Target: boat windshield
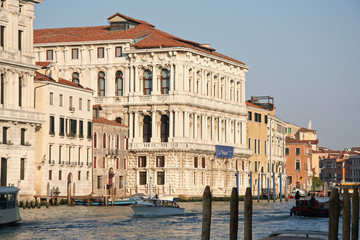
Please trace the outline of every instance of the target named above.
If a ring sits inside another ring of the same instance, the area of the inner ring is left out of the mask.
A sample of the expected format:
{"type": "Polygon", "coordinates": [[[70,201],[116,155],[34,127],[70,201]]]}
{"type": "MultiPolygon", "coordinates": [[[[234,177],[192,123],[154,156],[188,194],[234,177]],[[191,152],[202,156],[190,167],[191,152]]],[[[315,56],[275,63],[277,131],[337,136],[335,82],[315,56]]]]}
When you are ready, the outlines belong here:
{"type": "Polygon", "coordinates": [[[15,193],[4,193],[0,194],[0,210],[9,209],[15,208],[16,202],[16,198],[15,193]]]}

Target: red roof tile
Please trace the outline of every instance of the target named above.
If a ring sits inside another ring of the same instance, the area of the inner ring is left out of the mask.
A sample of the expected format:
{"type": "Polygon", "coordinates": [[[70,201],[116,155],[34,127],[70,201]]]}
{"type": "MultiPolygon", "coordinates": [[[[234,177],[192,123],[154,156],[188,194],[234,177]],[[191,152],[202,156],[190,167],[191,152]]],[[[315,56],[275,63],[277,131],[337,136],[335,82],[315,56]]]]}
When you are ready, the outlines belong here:
{"type": "Polygon", "coordinates": [[[299,131],[302,132],[316,132],[316,130],[309,129],[305,128],[300,128],[299,131]]]}
{"type": "Polygon", "coordinates": [[[80,88],[82,89],[93,90],[89,88],[85,88],[79,84],[73,83],[75,82],[69,81],[61,78],[60,77],[58,81],[53,80],[55,79],[50,78],[43,74],[36,71],[35,74],[34,80],[41,81],[47,81],[61,84],[65,85],[80,88]]]}
{"type": "Polygon", "coordinates": [[[46,68],[50,66],[53,62],[37,62],[35,63],[37,66],[41,66],[42,68],[46,68]]]}
{"type": "Polygon", "coordinates": [[[257,105],[250,102],[250,100],[249,100],[245,102],[246,104],[246,106],[257,108],[264,110],[268,110],[257,105]]]}
{"type": "Polygon", "coordinates": [[[113,125],[117,126],[128,127],[127,125],[124,125],[114,121],[112,121],[102,117],[98,117],[100,118],[93,118],[93,123],[96,123],[108,125],[113,125]]]}
{"type": "Polygon", "coordinates": [[[81,27],[73,28],[42,29],[34,31],[34,44],[49,43],[70,42],[91,41],[112,40],[137,39],[144,38],[132,45],[140,49],[149,48],[184,47],[194,49],[241,64],[245,64],[243,62],[218,53],[213,49],[192,41],[182,39],[157,29],[152,25],[144,21],[131,18],[119,13],[114,14],[111,18],[117,15],[140,24],[125,31],[110,31],[110,26],[81,27]]]}
{"type": "Polygon", "coordinates": [[[286,143],[291,143],[306,144],[318,144],[319,142],[319,140],[318,139],[314,140],[298,140],[293,138],[287,137],[286,138],[286,143]]]}

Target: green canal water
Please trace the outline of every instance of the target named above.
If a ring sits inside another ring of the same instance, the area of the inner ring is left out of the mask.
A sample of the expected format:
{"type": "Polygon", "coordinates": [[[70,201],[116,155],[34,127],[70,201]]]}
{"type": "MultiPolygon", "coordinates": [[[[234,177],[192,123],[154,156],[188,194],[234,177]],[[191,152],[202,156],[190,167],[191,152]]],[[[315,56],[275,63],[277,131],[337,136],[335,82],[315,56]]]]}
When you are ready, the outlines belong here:
{"type": "MultiPolygon", "coordinates": [[[[96,239],[200,239],[201,235],[202,213],[202,202],[180,202],[179,205],[185,208],[185,215],[177,216],[152,218],[134,217],[131,207],[127,206],[75,206],[71,207],[65,206],[53,206],[49,208],[21,209],[22,222],[13,226],[4,226],[0,227],[0,239],[96,239]]],[[[290,208],[296,203],[292,199],[287,202],[283,201],[270,202],[262,201],[253,203],[253,239],[257,239],[263,237],[276,230],[287,229],[315,230],[328,231],[328,219],[290,216],[290,208]]],[[[211,229],[211,239],[229,239],[229,224],[230,216],[229,212],[230,202],[213,202],[211,229]]],[[[243,239],[243,208],[244,202],[239,202],[239,239],[243,239]]],[[[341,233],[341,222],[340,220],[339,233],[341,233]]],[[[320,199],[321,202],[327,199],[320,199]]]]}

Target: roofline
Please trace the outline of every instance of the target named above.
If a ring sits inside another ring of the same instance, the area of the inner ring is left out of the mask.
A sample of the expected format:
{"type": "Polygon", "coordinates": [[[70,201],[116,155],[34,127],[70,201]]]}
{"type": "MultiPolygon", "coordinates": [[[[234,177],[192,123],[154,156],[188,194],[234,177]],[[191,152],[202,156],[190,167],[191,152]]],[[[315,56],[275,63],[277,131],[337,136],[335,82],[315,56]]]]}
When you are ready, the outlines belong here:
{"type": "Polygon", "coordinates": [[[0,64],[11,65],[9,66],[20,67],[25,68],[30,71],[35,71],[41,68],[41,67],[34,64],[34,65],[26,63],[21,62],[13,61],[6,59],[4,59],[0,58],[0,64]]]}
{"type": "Polygon", "coordinates": [[[277,120],[285,126],[286,124],[286,122],[278,117],[273,115],[268,115],[268,119],[271,118],[273,118],[277,120]]]}
{"type": "Polygon", "coordinates": [[[80,41],[62,42],[43,43],[34,43],[34,48],[37,47],[54,47],[70,45],[70,46],[85,45],[100,45],[114,43],[132,43],[133,41],[133,39],[117,39],[113,40],[105,40],[87,41],[80,41]]]}
{"type": "Polygon", "coordinates": [[[94,90],[92,90],[85,88],[76,87],[68,85],[63,84],[61,83],[55,82],[44,80],[40,80],[34,79],[34,82],[45,83],[49,83],[48,85],[52,84],[55,85],[62,87],[65,87],[70,88],[75,90],[79,90],[88,92],[92,94],[94,93],[94,90]]]}
{"type": "Polygon", "coordinates": [[[251,109],[258,110],[259,111],[268,113],[272,111],[270,111],[269,110],[259,107],[258,105],[257,107],[251,106],[246,105],[246,108],[251,109]]]}
{"type": "Polygon", "coordinates": [[[220,60],[227,63],[239,66],[239,67],[247,69],[247,71],[251,67],[244,64],[243,64],[230,60],[211,54],[197,50],[192,48],[186,47],[167,47],[163,48],[149,48],[137,49],[123,50],[123,53],[141,53],[146,52],[144,53],[151,52],[158,52],[171,51],[175,51],[192,52],[197,54],[206,56],[213,59],[220,60]]]}

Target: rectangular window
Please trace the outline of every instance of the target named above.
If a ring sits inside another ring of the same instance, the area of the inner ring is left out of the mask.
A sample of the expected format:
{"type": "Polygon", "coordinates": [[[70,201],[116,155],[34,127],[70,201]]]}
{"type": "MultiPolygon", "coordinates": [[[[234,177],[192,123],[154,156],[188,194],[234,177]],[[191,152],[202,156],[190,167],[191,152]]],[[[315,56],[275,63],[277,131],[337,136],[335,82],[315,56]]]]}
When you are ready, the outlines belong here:
{"type": "Polygon", "coordinates": [[[102,176],[97,176],[97,189],[102,189],[102,176]]]}
{"type": "Polygon", "coordinates": [[[139,156],[138,159],[138,167],[146,167],[146,156],[139,156]]]}
{"type": "Polygon", "coordinates": [[[52,145],[49,145],[49,164],[53,163],[52,162],[52,145]]]}
{"type": "Polygon", "coordinates": [[[77,121],[74,119],[70,119],[70,132],[69,136],[72,137],[76,137],[77,129],[77,121]]]}
{"type": "Polygon", "coordinates": [[[300,155],[300,148],[296,148],[296,155],[300,155]]]}
{"type": "Polygon", "coordinates": [[[127,165],[126,164],[126,158],[124,158],[124,168],[125,170],[127,165]]]}
{"type": "Polygon", "coordinates": [[[87,138],[90,139],[92,138],[92,122],[88,122],[87,131],[88,129],[87,134],[87,138]]]}
{"type": "Polygon", "coordinates": [[[257,139],[254,139],[254,153],[257,154],[257,139]]]}
{"type": "Polygon", "coordinates": [[[103,157],[103,168],[106,168],[105,164],[106,166],[106,159],[107,158],[103,157]]]}
{"type": "Polygon", "coordinates": [[[255,170],[256,173],[257,171],[257,162],[256,161],[254,162],[255,166],[254,164],[255,170]]]}
{"type": "Polygon", "coordinates": [[[49,134],[51,135],[55,135],[55,118],[54,116],[50,116],[50,120],[49,125],[50,129],[49,127],[49,134]]]}
{"type": "Polygon", "coordinates": [[[53,60],[53,50],[47,50],[46,53],[46,60],[53,60]]]}
{"type": "Polygon", "coordinates": [[[79,137],[82,138],[84,137],[83,132],[83,121],[81,120],[79,120],[79,137]]]}
{"type": "Polygon", "coordinates": [[[78,171],[78,179],[80,182],[81,178],[81,171],[78,171]]]}
{"type": "Polygon", "coordinates": [[[265,139],[264,144],[264,152],[266,156],[267,154],[267,143],[265,139]]]}
{"type": "Polygon", "coordinates": [[[264,121],[266,125],[268,122],[268,116],[266,115],[264,115],[264,121]]]}
{"type": "Polygon", "coordinates": [[[62,172],[63,171],[59,170],[59,180],[62,180],[62,172]]]}
{"type": "Polygon", "coordinates": [[[300,160],[296,160],[296,165],[295,168],[296,166],[296,171],[300,171],[300,160]]]}
{"type": "Polygon", "coordinates": [[[62,156],[62,146],[59,146],[59,156],[58,163],[61,164],[62,156]]]}
{"type": "Polygon", "coordinates": [[[22,107],[22,94],[23,96],[22,90],[22,86],[23,78],[21,77],[19,77],[19,81],[18,92],[18,101],[19,107],[22,107]]]}
{"type": "Polygon", "coordinates": [[[87,148],[87,165],[89,165],[90,153],[90,148],[87,148]]]}
{"type": "Polygon", "coordinates": [[[81,147],[79,147],[78,150],[78,165],[80,165],[81,159],[81,147]]]}
{"type": "Polygon", "coordinates": [[[115,47],[115,57],[122,57],[122,47],[115,47]]]}
{"type": "Polygon", "coordinates": [[[49,99],[50,105],[53,105],[53,94],[54,93],[50,92],[50,101],[49,99]]]}
{"type": "Polygon", "coordinates": [[[198,168],[198,157],[194,157],[194,168],[198,168]]]}
{"type": "Polygon", "coordinates": [[[86,173],[86,180],[89,180],[90,174],[90,172],[88,170],[86,173]]]}
{"type": "Polygon", "coordinates": [[[95,169],[96,168],[97,158],[98,157],[94,157],[93,161],[93,165],[95,169]]]}
{"type": "Polygon", "coordinates": [[[255,113],[255,122],[257,122],[261,123],[261,114],[257,113],[255,113]]]}
{"type": "Polygon", "coordinates": [[[119,189],[123,189],[124,187],[124,177],[123,176],[119,176],[119,189]]]}
{"type": "Polygon", "coordinates": [[[3,74],[1,74],[1,80],[0,85],[1,83],[0,90],[0,104],[4,105],[2,104],[4,104],[5,96],[5,75],[3,74]]]}
{"type": "Polygon", "coordinates": [[[22,46],[23,36],[23,32],[24,31],[20,30],[18,32],[18,50],[21,51],[22,51],[22,46]]]}
{"type": "Polygon", "coordinates": [[[251,138],[249,138],[248,141],[248,148],[251,149],[251,138]]]}
{"type": "Polygon", "coordinates": [[[289,148],[285,148],[285,154],[288,155],[289,155],[289,148]]]}
{"type": "Polygon", "coordinates": [[[262,154],[261,153],[260,149],[261,150],[260,140],[258,140],[258,154],[262,154]]]}
{"type": "Polygon", "coordinates": [[[104,47],[98,47],[97,50],[97,57],[100,58],[104,58],[104,47]]]}
{"type": "Polygon", "coordinates": [[[61,136],[64,136],[65,134],[65,119],[61,117],[60,118],[59,135],[61,136]]]}
{"type": "Polygon", "coordinates": [[[146,185],[147,181],[147,173],[145,172],[139,172],[139,184],[142,185],[146,185]]]}
{"type": "Polygon", "coordinates": [[[156,167],[164,167],[164,156],[157,156],[156,159],[156,167]]]}
{"type": "Polygon", "coordinates": [[[0,45],[2,48],[3,50],[5,46],[5,26],[1,26],[0,29],[1,29],[0,32],[1,36],[0,37],[0,45]]]}
{"type": "Polygon", "coordinates": [[[52,170],[49,170],[49,180],[52,180],[52,170]]]}
{"type": "Polygon", "coordinates": [[[82,98],[79,98],[79,110],[82,110],[82,98]]]}
{"type": "MultiPolygon", "coordinates": [[[[72,109],[73,107],[73,98],[71,95],[69,98],[69,108],[72,109]]],[[[70,109],[70,111],[71,111],[71,110],[70,109]]]]}
{"type": "Polygon", "coordinates": [[[252,112],[250,111],[248,111],[248,120],[251,121],[252,119],[252,112]]]}
{"type": "Polygon", "coordinates": [[[91,105],[91,103],[89,99],[87,102],[87,110],[90,111],[91,105]]]}
{"type": "Polygon", "coordinates": [[[73,48],[72,51],[72,59],[78,59],[79,53],[79,49],[77,48],[73,48]]]}
{"type": "Polygon", "coordinates": [[[165,172],[157,172],[157,185],[164,185],[165,181],[165,172]]]}
{"type": "Polygon", "coordinates": [[[59,96],[59,106],[63,106],[63,96],[61,93],[59,96]]]}
{"type": "Polygon", "coordinates": [[[25,128],[21,128],[21,145],[25,145],[26,143],[26,138],[25,140],[26,135],[25,137],[26,133],[26,129],[25,128]]]}
{"type": "Polygon", "coordinates": [[[21,158],[20,161],[20,180],[24,180],[25,174],[25,158],[21,158]]]}
{"type": "Polygon", "coordinates": [[[206,167],[205,163],[206,165],[206,161],[205,157],[202,157],[202,168],[205,168],[206,167]]]}
{"type": "Polygon", "coordinates": [[[287,131],[287,133],[290,133],[291,135],[291,128],[289,127],[287,131]]]}
{"type": "Polygon", "coordinates": [[[3,127],[3,144],[7,144],[8,142],[7,137],[8,127],[3,127]]]}

